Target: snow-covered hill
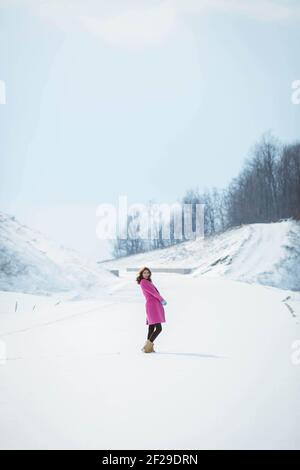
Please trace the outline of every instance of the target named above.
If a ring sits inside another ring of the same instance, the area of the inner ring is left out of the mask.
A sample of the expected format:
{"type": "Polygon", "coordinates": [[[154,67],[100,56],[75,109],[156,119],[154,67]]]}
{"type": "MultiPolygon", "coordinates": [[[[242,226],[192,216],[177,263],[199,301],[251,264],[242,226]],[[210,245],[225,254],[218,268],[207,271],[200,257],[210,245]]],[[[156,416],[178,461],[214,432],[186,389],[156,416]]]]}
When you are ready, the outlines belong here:
{"type": "Polygon", "coordinates": [[[21,292],[33,294],[50,294],[56,292],[71,292],[75,295],[104,289],[118,282],[116,277],[97,264],[79,255],[73,250],[60,246],[40,233],[18,222],[15,218],[0,212],[0,290],[21,292]]]}
{"type": "Polygon", "coordinates": [[[233,228],[221,234],[183,243],[167,248],[127,257],[117,260],[107,261],[99,264],[104,267],[111,269],[125,269],[129,267],[140,268],[145,265],[151,268],[193,268],[192,277],[205,276],[225,276],[231,279],[252,283],[257,283],[280,288],[295,290],[300,290],[300,222],[291,219],[275,223],[259,223],[233,228]]]}
{"type": "Polygon", "coordinates": [[[299,373],[300,363],[300,293],[232,280],[229,276],[252,282],[283,282],[284,273],[290,273],[286,281],[296,283],[296,265],[298,258],[299,225],[291,221],[274,224],[255,224],[231,230],[221,235],[113,262],[118,266],[180,266],[197,268],[192,275],[153,273],[154,282],[167,300],[166,319],[161,333],[155,341],[155,355],[140,352],[147,336],[145,300],[133,272],[124,273],[118,278],[91,264],[86,263],[73,251],[57,246],[38,233],[8,217],[1,215],[0,370],[1,395],[0,406],[0,449],[230,449],[300,449],[299,373]],[[50,296],[19,292],[24,291],[56,291],[50,296]],[[73,287],[77,296],[65,296],[61,289],[73,287]],[[89,296],[94,285],[98,286],[99,297],[89,296]],[[157,413],[153,421],[153,407],[148,405],[155,403],[157,413]],[[174,426],[174,415],[178,425],[174,426]]]}

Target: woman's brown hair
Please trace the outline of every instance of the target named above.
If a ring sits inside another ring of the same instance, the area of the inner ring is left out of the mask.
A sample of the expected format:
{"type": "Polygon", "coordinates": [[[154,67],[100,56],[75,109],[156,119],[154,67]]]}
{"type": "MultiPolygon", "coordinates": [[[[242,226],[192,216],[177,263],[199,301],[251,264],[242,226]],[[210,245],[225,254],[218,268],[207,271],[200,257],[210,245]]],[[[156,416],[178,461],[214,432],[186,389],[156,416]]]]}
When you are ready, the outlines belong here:
{"type": "Polygon", "coordinates": [[[143,278],[143,277],[142,273],[146,270],[150,272],[148,279],[151,283],[152,282],[151,278],[151,274],[152,274],[150,269],[148,267],[144,266],[139,272],[136,278],[137,283],[140,284],[140,282],[143,278]]]}

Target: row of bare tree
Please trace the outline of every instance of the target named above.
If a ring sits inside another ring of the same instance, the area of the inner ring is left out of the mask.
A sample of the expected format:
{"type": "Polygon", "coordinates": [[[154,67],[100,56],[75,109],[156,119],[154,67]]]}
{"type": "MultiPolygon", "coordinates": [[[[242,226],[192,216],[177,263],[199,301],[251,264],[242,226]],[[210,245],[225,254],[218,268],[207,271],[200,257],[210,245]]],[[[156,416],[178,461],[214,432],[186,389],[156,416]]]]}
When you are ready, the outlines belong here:
{"type": "MultiPolygon", "coordinates": [[[[188,190],[179,204],[191,204],[193,209],[192,216],[192,226],[195,231],[196,217],[196,204],[204,204],[204,236],[212,235],[226,231],[230,228],[244,224],[273,222],[289,218],[300,220],[300,142],[289,144],[282,144],[270,134],[265,134],[258,143],[254,145],[245,161],[242,169],[237,177],[233,178],[228,187],[220,190],[215,187],[201,192],[197,189],[188,190]]],[[[188,238],[184,232],[184,224],[182,224],[182,237],[174,237],[174,228],[175,212],[172,211],[170,221],[170,237],[164,238],[163,232],[163,219],[155,225],[155,237],[143,238],[116,239],[113,243],[113,253],[115,257],[125,256],[172,245],[180,243],[188,238]]],[[[131,215],[128,221],[128,227],[133,220],[138,220],[138,211],[135,217],[131,215]]]]}
{"type": "Polygon", "coordinates": [[[253,147],[238,176],[234,178],[226,189],[222,190],[214,189],[206,193],[197,195],[197,199],[205,203],[205,234],[212,234],[225,231],[229,228],[243,224],[275,222],[286,218],[300,219],[300,142],[284,145],[270,135],[264,135],[259,143],[253,147]]]}

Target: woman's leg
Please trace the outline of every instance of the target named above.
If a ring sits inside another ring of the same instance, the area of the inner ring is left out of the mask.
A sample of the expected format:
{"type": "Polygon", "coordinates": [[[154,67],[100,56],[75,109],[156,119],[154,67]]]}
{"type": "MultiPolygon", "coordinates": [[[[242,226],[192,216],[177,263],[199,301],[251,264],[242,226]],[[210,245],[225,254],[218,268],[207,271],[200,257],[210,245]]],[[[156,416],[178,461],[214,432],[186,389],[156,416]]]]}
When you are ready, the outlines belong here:
{"type": "Polygon", "coordinates": [[[156,323],[158,324],[150,325],[151,326],[155,327],[155,331],[154,331],[148,335],[148,339],[152,342],[154,342],[154,341],[161,332],[162,331],[162,327],[161,323],[156,323]]]}
{"type": "Polygon", "coordinates": [[[147,339],[149,340],[155,329],[155,325],[154,324],[150,324],[148,330],[148,334],[147,339]]]}

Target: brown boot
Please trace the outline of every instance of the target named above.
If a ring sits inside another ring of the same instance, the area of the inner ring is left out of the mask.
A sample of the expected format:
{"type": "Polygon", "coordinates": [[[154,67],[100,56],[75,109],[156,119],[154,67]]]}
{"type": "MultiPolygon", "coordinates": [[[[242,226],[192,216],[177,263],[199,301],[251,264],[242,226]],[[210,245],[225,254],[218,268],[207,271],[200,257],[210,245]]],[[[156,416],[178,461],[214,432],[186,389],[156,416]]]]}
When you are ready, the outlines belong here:
{"type": "Polygon", "coordinates": [[[144,351],[142,352],[148,353],[155,352],[153,348],[153,343],[149,340],[147,338],[147,340],[142,350],[144,351]]]}

